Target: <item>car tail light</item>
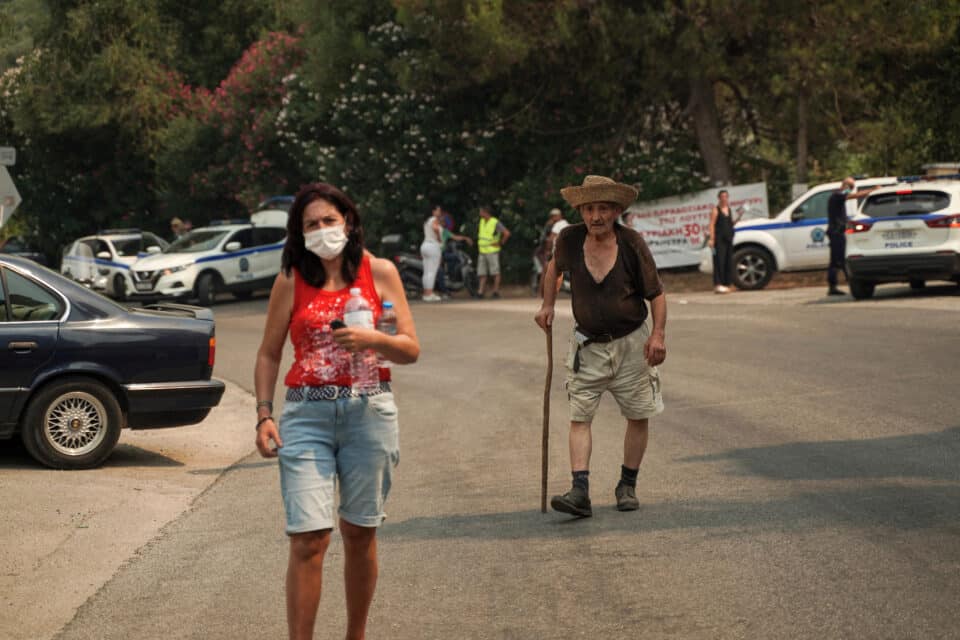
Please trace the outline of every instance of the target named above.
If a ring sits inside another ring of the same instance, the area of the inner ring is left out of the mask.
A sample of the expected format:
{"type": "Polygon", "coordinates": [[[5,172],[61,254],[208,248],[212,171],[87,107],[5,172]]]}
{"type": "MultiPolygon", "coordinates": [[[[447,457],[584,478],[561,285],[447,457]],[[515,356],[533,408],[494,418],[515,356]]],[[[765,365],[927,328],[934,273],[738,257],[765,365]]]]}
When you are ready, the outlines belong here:
{"type": "Polygon", "coordinates": [[[208,366],[212,367],[214,366],[216,349],[216,339],[213,335],[209,338],[208,351],[208,366]]]}
{"type": "Polygon", "coordinates": [[[927,226],[931,228],[960,228],[960,215],[952,215],[925,221],[927,226]]]}
{"type": "Polygon", "coordinates": [[[896,193],[898,195],[908,195],[913,193],[913,189],[903,189],[901,190],[897,190],[896,193]]]}
{"type": "Polygon", "coordinates": [[[846,234],[852,234],[869,231],[872,226],[872,223],[863,222],[857,221],[852,221],[848,223],[846,234]]]}

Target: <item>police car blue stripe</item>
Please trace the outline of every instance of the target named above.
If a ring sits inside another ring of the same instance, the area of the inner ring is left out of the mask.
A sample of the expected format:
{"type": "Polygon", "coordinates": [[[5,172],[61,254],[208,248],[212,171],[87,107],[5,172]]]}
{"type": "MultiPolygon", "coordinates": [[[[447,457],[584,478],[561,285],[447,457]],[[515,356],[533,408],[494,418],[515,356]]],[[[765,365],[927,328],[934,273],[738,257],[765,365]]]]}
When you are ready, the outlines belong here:
{"type": "Polygon", "coordinates": [[[796,222],[782,222],[745,226],[736,225],[735,231],[772,230],[776,229],[800,227],[824,225],[827,223],[827,218],[816,218],[814,219],[807,219],[796,222]]]}
{"type": "Polygon", "coordinates": [[[98,258],[90,258],[81,256],[69,255],[64,257],[65,260],[73,260],[81,262],[93,262],[98,265],[111,267],[126,270],[130,270],[130,266],[128,265],[98,258]]]}
{"type": "Polygon", "coordinates": [[[194,263],[205,263],[229,259],[260,252],[269,252],[282,250],[284,246],[284,242],[279,244],[260,246],[244,250],[240,250],[229,253],[205,257],[197,259],[194,263]]]}

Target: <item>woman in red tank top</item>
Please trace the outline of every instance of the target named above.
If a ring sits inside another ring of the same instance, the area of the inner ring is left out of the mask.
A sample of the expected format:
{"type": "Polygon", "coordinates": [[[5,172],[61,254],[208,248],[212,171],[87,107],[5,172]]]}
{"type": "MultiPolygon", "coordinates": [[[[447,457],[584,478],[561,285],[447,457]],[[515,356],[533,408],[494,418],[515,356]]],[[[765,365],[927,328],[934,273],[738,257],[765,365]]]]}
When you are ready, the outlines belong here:
{"type": "Polygon", "coordinates": [[[258,419],[256,445],[264,458],[278,457],[290,545],[287,581],[288,624],[291,638],[311,638],[320,597],[322,564],[334,524],[334,492],[339,491],[339,525],[344,544],[349,637],[362,637],[377,577],[376,528],[384,518],[382,507],[389,489],[392,470],[398,459],[397,414],[390,385],[390,369],[380,368],[378,388],[375,380],[358,392],[350,373],[353,354],[373,351],[396,365],[416,362],[420,348],[400,277],[393,263],[364,251],[362,224],[354,203],[341,191],[323,182],[302,187],[290,210],[282,267],[271,292],[262,344],[258,352],[255,371],[258,419]],[[398,318],[396,336],[365,327],[340,325],[351,288],[358,288],[377,320],[384,302],[391,302],[398,318]],[[289,333],[296,358],[284,381],[288,392],[279,425],[272,415],[272,402],[285,340],[289,333]]]}

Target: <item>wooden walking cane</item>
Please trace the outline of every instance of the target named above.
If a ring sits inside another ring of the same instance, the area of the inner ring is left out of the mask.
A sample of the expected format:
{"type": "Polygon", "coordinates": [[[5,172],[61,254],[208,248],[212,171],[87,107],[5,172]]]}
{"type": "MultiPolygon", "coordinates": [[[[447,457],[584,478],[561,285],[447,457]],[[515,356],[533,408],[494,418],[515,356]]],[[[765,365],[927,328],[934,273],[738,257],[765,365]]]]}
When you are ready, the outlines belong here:
{"type": "Polygon", "coordinates": [[[550,400],[553,366],[552,339],[552,326],[547,326],[545,331],[546,335],[547,351],[547,366],[544,395],[543,410],[542,449],[541,509],[541,513],[546,513],[546,505],[548,469],[549,426],[550,400]]]}

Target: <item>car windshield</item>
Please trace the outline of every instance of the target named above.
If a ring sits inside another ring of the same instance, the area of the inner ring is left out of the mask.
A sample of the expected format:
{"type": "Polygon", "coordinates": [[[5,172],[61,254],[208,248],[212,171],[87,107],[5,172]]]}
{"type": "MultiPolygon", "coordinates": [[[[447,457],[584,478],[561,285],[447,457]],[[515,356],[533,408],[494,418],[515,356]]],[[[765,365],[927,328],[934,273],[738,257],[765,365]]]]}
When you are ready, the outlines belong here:
{"type": "Polygon", "coordinates": [[[869,196],[861,211],[864,215],[874,218],[927,214],[947,208],[950,203],[950,197],[948,193],[940,191],[905,191],[880,194],[869,196]]]}
{"type": "Polygon", "coordinates": [[[131,238],[113,239],[113,245],[118,256],[125,257],[136,257],[140,250],[141,241],[139,237],[133,237],[131,238]]]}
{"type": "Polygon", "coordinates": [[[225,229],[221,230],[217,229],[193,230],[168,246],[163,252],[166,253],[181,253],[200,252],[215,249],[224,236],[229,232],[225,229]]]}

